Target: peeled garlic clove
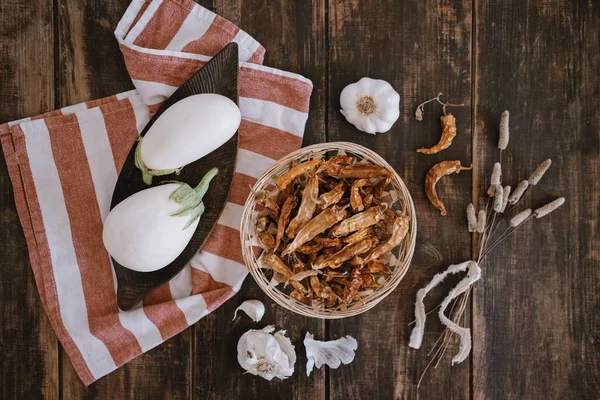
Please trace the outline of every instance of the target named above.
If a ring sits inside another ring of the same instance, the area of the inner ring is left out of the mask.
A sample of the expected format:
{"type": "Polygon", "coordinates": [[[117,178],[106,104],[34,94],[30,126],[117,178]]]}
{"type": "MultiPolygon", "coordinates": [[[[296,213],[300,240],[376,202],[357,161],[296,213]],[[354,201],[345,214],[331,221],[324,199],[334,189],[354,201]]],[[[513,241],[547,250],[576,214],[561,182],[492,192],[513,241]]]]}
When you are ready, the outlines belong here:
{"type": "Polygon", "coordinates": [[[272,324],[260,330],[250,330],[242,335],[238,343],[237,349],[238,355],[237,354],[239,364],[248,373],[259,376],[269,381],[275,378],[283,379],[287,378],[293,374],[296,357],[294,347],[285,335],[285,331],[280,331],[272,335],[275,329],[272,324]]]}
{"type": "Polygon", "coordinates": [[[255,322],[259,322],[264,315],[265,311],[265,306],[261,301],[257,300],[246,300],[236,309],[234,313],[234,317],[232,321],[236,319],[238,310],[242,310],[244,312],[255,322]]]}
{"type": "Polygon", "coordinates": [[[375,79],[365,77],[357,82],[349,85],[344,88],[340,96],[341,112],[350,123],[360,130],[371,134],[387,132],[397,120],[399,116],[399,106],[400,96],[389,83],[383,80],[375,79]]]}
{"type": "Polygon", "coordinates": [[[307,332],[304,341],[307,358],[307,376],[310,376],[314,366],[320,368],[325,364],[334,369],[339,367],[341,363],[348,364],[354,360],[355,352],[358,346],[357,342],[352,336],[346,336],[336,340],[324,342],[313,339],[313,335],[307,332]]]}

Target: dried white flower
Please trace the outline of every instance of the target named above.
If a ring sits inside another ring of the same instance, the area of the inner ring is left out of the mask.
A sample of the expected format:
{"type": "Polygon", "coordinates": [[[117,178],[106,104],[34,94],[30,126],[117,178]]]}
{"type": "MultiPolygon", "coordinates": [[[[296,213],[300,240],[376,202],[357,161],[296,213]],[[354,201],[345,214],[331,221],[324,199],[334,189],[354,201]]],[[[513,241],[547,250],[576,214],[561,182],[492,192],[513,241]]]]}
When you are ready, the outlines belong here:
{"type": "Polygon", "coordinates": [[[498,162],[494,164],[491,177],[490,186],[488,190],[488,195],[490,196],[494,196],[495,194],[495,189],[496,189],[495,185],[500,185],[501,183],[501,166],[498,162]]]}
{"type": "Polygon", "coordinates": [[[495,185],[493,207],[494,211],[499,213],[502,212],[503,203],[504,199],[504,190],[502,186],[498,184],[499,185],[495,185]]]}
{"type": "Polygon", "coordinates": [[[261,301],[257,300],[246,300],[236,309],[234,313],[234,317],[232,321],[236,319],[238,310],[242,310],[244,312],[255,322],[259,322],[264,315],[265,311],[265,306],[261,301]]]}
{"type": "Polygon", "coordinates": [[[532,214],[532,210],[530,209],[526,209],[515,216],[511,219],[509,223],[511,227],[515,227],[515,228],[521,224],[532,214]]]}
{"type": "Polygon", "coordinates": [[[522,196],[528,188],[529,186],[529,182],[528,180],[524,180],[520,182],[515,190],[510,196],[508,200],[509,204],[514,205],[520,200],[522,196]]]}
{"type": "Polygon", "coordinates": [[[467,208],[467,213],[468,231],[470,232],[474,232],[476,231],[477,223],[477,219],[474,204],[470,203],[467,208]]]}
{"type": "Polygon", "coordinates": [[[504,213],[508,204],[508,200],[511,192],[511,187],[509,186],[505,186],[503,189],[503,202],[502,207],[500,212],[503,213],[504,213]]]}
{"type": "Polygon", "coordinates": [[[357,342],[352,336],[346,336],[339,339],[325,342],[323,341],[314,340],[313,335],[307,331],[304,341],[306,350],[307,360],[307,376],[310,376],[314,366],[320,368],[325,364],[334,369],[338,368],[341,363],[348,364],[354,360],[355,352],[358,346],[357,342]]]}
{"type": "Polygon", "coordinates": [[[285,331],[279,331],[273,335],[271,334],[275,330],[274,326],[270,325],[260,330],[250,330],[242,335],[237,346],[239,364],[248,373],[260,376],[269,381],[275,378],[285,379],[292,375],[294,371],[294,365],[296,361],[296,354],[294,348],[289,339],[285,335],[285,331]]]}
{"type": "Polygon", "coordinates": [[[467,272],[467,276],[460,281],[449,293],[440,305],[440,309],[438,313],[441,322],[451,331],[459,335],[460,341],[459,351],[452,360],[452,364],[459,363],[465,360],[471,349],[471,334],[470,329],[461,327],[451,320],[445,315],[445,311],[451,301],[458,296],[463,293],[477,281],[481,275],[481,270],[478,264],[474,261],[466,261],[462,263],[449,266],[446,270],[435,275],[431,281],[423,288],[418,291],[415,304],[415,326],[412,330],[409,343],[409,347],[417,349],[421,347],[426,319],[424,303],[424,299],[427,294],[440,283],[450,274],[454,274],[465,271],[467,272]]]}
{"type": "Polygon", "coordinates": [[[484,210],[480,210],[478,214],[477,223],[477,229],[476,229],[478,233],[482,233],[485,231],[486,223],[486,214],[484,210]]]}
{"type": "Polygon", "coordinates": [[[551,159],[546,159],[548,160],[543,161],[537,168],[530,176],[528,179],[530,185],[536,185],[541,179],[546,172],[548,170],[552,163],[551,159]]]}
{"type": "Polygon", "coordinates": [[[549,203],[539,208],[534,211],[536,218],[541,218],[549,214],[564,204],[565,200],[565,198],[564,197],[560,197],[549,203]]]}
{"type": "Polygon", "coordinates": [[[502,150],[506,149],[509,141],[509,111],[507,110],[502,113],[500,121],[498,148],[502,150]]]}

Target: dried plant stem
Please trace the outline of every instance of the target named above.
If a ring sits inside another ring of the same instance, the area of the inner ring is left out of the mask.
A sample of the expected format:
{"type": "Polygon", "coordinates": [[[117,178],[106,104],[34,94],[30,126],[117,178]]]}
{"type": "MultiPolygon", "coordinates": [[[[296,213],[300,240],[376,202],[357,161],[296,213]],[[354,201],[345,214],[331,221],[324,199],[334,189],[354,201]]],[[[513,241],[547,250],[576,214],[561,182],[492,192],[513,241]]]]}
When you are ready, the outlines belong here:
{"type": "Polygon", "coordinates": [[[495,241],[489,246],[487,246],[480,258],[479,262],[483,262],[484,259],[495,247],[521,227],[528,221],[534,217],[536,215],[532,214],[531,216],[524,220],[521,224],[514,228],[507,228],[505,232],[495,241]]]}
{"type": "MultiPolygon", "coordinates": [[[[435,353],[431,359],[426,366],[419,379],[417,385],[419,387],[427,371],[434,361],[436,361],[434,368],[439,364],[439,360],[442,358],[444,353],[447,346],[447,341],[449,341],[450,335],[451,332],[447,329],[445,329],[440,335],[432,348],[428,354],[428,358],[435,350],[435,353]]],[[[458,301],[458,297],[453,303],[450,309],[450,315],[452,315],[455,307],[458,301]]],[[[452,318],[455,320],[455,317],[452,318]]],[[[440,306],[438,305],[436,308],[440,306]]]]}

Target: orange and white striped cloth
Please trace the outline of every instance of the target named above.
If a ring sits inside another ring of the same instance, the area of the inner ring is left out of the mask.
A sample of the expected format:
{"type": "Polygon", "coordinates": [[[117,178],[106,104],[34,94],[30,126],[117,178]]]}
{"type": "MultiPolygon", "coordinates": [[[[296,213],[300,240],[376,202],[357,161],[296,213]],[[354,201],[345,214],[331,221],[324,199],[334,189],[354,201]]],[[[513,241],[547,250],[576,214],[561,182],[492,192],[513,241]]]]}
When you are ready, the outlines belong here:
{"type": "Polygon", "coordinates": [[[277,159],[301,146],[312,86],[310,81],[298,75],[262,66],[265,50],[258,42],[230,22],[189,0],[134,0],[114,31],[136,90],[76,105],[0,126],[0,138],[13,186],[16,204],[29,249],[31,262],[42,303],[61,342],[83,382],[87,385],[185,329],[219,306],[237,292],[247,274],[242,258],[238,230],[242,208],[251,184],[277,159]],[[116,301],[116,280],[110,259],[102,244],[102,223],[109,210],[112,193],[120,169],[132,145],[149,119],[149,114],[180,85],[231,40],[239,43],[240,63],[240,105],[242,120],[239,130],[239,149],[233,185],[223,214],[208,241],[178,276],[146,297],[138,308],[125,312],[118,309],[116,301]]]}

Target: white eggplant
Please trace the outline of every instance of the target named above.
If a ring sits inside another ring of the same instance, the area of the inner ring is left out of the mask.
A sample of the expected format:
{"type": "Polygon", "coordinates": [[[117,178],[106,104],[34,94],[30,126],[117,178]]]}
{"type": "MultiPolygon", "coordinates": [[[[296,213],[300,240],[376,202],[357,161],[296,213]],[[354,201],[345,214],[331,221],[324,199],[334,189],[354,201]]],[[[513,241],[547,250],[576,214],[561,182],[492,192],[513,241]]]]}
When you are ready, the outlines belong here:
{"type": "Polygon", "coordinates": [[[166,175],[177,171],[186,165],[200,159],[226,143],[236,133],[241,121],[241,114],[237,105],[227,97],[216,94],[198,94],[180,100],[167,109],[154,123],[140,140],[136,150],[136,165],[142,172],[144,181],[150,185],[153,176],[166,175]]]}
{"type": "Polygon", "coordinates": [[[217,169],[212,169],[203,178],[199,185],[195,188],[180,182],[169,183],[143,190],[127,198],[110,211],[104,223],[103,240],[105,247],[111,256],[124,267],[141,272],[151,272],[165,267],[178,257],[192,238],[204,209],[202,199],[208,188],[210,182],[217,173],[217,169]]]}

